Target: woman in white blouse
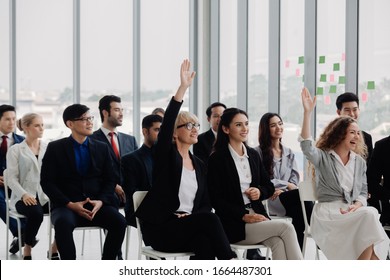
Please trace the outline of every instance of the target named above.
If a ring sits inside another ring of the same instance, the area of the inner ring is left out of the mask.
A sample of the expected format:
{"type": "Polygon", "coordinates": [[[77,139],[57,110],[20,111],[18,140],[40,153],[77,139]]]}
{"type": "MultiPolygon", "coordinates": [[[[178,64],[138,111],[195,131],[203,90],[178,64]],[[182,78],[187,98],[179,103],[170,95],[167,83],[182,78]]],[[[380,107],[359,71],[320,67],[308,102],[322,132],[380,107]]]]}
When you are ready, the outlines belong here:
{"type": "MultiPolygon", "coordinates": [[[[48,211],[48,203],[49,199],[43,191],[40,184],[40,175],[42,159],[46,150],[47,144],[40,140],[44,131],[43,119],[40,115],[34,113],[30,113],[23,116],[17,123],[19,129],[25,133],[26,137],[24,141],[18,144],[11,146],[7,154],[7,181],[8,187],[12,190],[12,194],[10,198],[10,205],[11,209],[16,209],[17,212],[27,217],[23,236],[25,244],[23,254],[25,260],[30,260],[32,247],[35,245],[35,238],[42,222],[45,210],[48,211]]],[[[53,255],[58,257],[57,249],[54,242],[53,251],[53,255]]]]}
{"type": "Polygon", "coordinates": [[[304,88],[301,93],[304,115],[300,140],[303,153],[314,167],[316,191],[318,198],[318,202],[314,207],[311,219],[311,232],[314,239],[328,259],[345,259],[350,260],[359,259],[372,260],[385,259],[389,248],[389,239],[379,221],[378,211],[373,207],[367,207],[367,189],[365,153],[364,144],[356,120],[350,117],[339,117],[329,123],[320,136],[316,144],[311,139],[310,124],[311,114],[315,106],[316,98],[312,99],[308,90],[304,88]]]}

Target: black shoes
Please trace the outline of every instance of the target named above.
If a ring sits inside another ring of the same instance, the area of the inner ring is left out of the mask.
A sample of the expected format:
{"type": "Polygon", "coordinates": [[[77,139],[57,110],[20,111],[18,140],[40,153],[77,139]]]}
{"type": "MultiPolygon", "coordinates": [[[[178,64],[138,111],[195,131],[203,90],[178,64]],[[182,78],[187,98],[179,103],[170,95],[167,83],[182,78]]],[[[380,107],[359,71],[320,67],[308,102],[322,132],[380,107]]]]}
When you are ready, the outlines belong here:
{"type": "Polygon", "coordinates": [[[258,249],[249,249],[247,250],[246,259],[251,260],[263,260],[267,259],[265,257],[261,255],[261,251],[258,249]]]}
{"type": "MultiPolygon", "coordinates": [[[[10,246],[9,252],[12,254],[16,254],[19,250],[19,239],[16,237],[15,237],[12,242],[10,246]]],[[[33,241],[32,247],[34,247],[39,241],[39,239],[35,238],[34,243],[33,241]]],[[[24,245],[24,237],[22,233],[22,248],[24,245]]]]}
{"type": "Polygon", "coordinates": [[[32,260],[32,256],[25,256],[24,255],[23,260],[32,260]]]}
{"type": "MultiPolygon", "coordinates": [[[[60,260],[59,254],[57,251],[56,253],[52,253],[50,260],[60,260]]],[[[47,257],[49,260],[49,251],[47,251],[47,257]]]]}

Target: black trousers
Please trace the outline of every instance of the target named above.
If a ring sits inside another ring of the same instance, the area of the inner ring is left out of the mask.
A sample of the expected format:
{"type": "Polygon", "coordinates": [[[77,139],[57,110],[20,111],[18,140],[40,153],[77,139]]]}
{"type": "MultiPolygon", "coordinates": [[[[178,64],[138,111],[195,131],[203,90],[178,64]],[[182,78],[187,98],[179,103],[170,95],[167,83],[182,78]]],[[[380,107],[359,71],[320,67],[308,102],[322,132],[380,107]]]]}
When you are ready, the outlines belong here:
{"type": "MultiPolygon", "coordinates": [[[[305,227],[302,208],[300,202],[299,192],[298,189],[289,191],[279,194],[279,198],[286,211],[286,215],[292,218],[292,223],[295,229],[300,247],[302,250],[303,245],[304,233],[305,227]]],[[[313,208],[313,202],[305,202],[305,208],[307,216],[308,222],[310,222],[310,220],[313,208]]]]}
{"type": "Polygon", "coordinates": [[[103,251],[102,259],[106,259],[115,260],[119,250],[120,250],[124,237],[126,228],[126,221],[122,214],[118,212],[118,209],[112,206],[107,206],[103,205],[97,213],[92,221],[87,220],[71,210],[65,207],[53,208],[51,216],[55,231],[55,237],[60,255],[62,260],[76,260],[76,250],[73,238],[73,231],[75,227],[98,226],[107,230],[103,251]]]}
{"type": "Polygon", "coordinates": [[[24,240],[26,244],[30,245],[34,244],[35,238],[43,221],[43,217],[44,213],[48,213],[48,203],[43,206],[39,203],[36,205],[27,206],[21,199],[15,205],[17,212],[21,214],[26,216],[26,221],[25,226],[23,231],[24,233],[24,240]]]}
{"type": "Polygon", "coordinates": [[[178,218],[173,214],[171,219],[164,223],[159,225],[154,225],[142,223],[142,228],[143,234],[155,250],[166,252],[183,252],[187,251],[196,253],[191,259],[213,260],[216,258],[226,260],[236,257],[230,248],[230,244],[226,236],[220,220],[214,213],[208,212],[205,213],[196,213],[182,218],[178,218]]]}

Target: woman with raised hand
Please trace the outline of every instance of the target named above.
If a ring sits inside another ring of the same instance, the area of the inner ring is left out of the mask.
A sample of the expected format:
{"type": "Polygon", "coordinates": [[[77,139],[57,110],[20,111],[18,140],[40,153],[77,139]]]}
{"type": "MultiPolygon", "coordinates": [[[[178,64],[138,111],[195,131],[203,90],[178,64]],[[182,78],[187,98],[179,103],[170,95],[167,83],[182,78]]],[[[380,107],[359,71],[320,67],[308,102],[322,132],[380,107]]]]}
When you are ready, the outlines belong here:
{"type": "Polygon", "coordinates": [[[224,111],[219,124],[216,141],[208,163],[208,171],[207,176],[212,204],[216,213],[220,218],[230,242],[243,245],[263,244],[271,248],[273,260],[299,260],[303,258],[297,240],[296,234],[292,224],[283,220],[270,220],[261,201],[273,196],[275,190],[257,152],[246,145],[249,129],[247,112],[234,108],[229,108],[224,111]]]}
{"type": "MultiPolygon", "coordinates": [[[[26,137],[24,141],[18,144],[11,146],[7,154],[7,183],[12,192],[10,200],[10,205],[11,209],[16,209],[17,212],[26,216],[26,223],[23,236],[25,245],[23,251],[24,260],[32,260],[31,252],[36,243],[36,236],[43,220],[43,215],[49,211],[48,206],[49,199],[43,191],[40,182],[40,176],[42,160],[48,144],[41,140],[44,130],[43,118],[39,115],[34,113],[30,113],[23,116],[17,123],[18,128],[25,133],[26,137]]],[[[58,258],[58,254],[55,242],[52,247],[52,258],[58,258]]]]}
{"type": "Polygon", "coordinates": [[[176,93],[167,107],[154,150],[154,162],[152,187],[137,210],[136,215],[140,219],[144,242],[151,245],[153,249],[165,252],[183,252],[188,251],[196,253],[192,259],[231,259],[236,256],[232,251],[220,221],[216,215],[211,211],[206,184],[206,171],[203,162],[190,152],[191,146],[196,143],[200,125],[196,116],[188,112],[179,112],[185,94],[195,76],[195,72],[190,72],[190,63],[187,59],[183,61],[180,72],[181,83],[176,93]]]}
{"type": "Polygon", "coordinates": [[[314,167],[315,185],[318,198],[318,202],[314,207],[311,219],[311,234],[318,245],[328,259],[371,260],[386,259],[389,247],[389,239],[379,221],[378,211],[374,208],[367,206],[367,194],[366,163],[364,159],[366,153],[360,130],[356,121],[350,117],[338,117],[327,125],[315,145],[311,137],[310,124],[311,115],[315,107],[316,97],[312,98],[308,90],[304,88],[301,93],[302,102],[304,110],[302,129],[300,139],[302,152],[314,167]]]}

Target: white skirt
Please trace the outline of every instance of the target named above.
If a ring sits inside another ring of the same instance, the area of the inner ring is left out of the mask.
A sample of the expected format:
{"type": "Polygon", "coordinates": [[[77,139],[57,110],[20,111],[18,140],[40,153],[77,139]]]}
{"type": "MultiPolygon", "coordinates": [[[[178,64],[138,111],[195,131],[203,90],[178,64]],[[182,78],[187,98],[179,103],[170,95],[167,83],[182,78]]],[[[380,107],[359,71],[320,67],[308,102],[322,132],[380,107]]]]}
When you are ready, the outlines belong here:
{"type": "Polygon", "coordinates": [[[374,249],[375,253],[379,259],[385,259],[388,253],[390,241],[379,220],[379,215],[377,211],[374,207],[360,207],[355,212],[344,214],[340,214],[340,208],[347,209],[348,204],[341,201],[335,201],[331,202],[324,202],[315,204],[311,219],[311,233],[318,246],[329,260],[356,260],[368,246],[374,245],[374,249]]]}

